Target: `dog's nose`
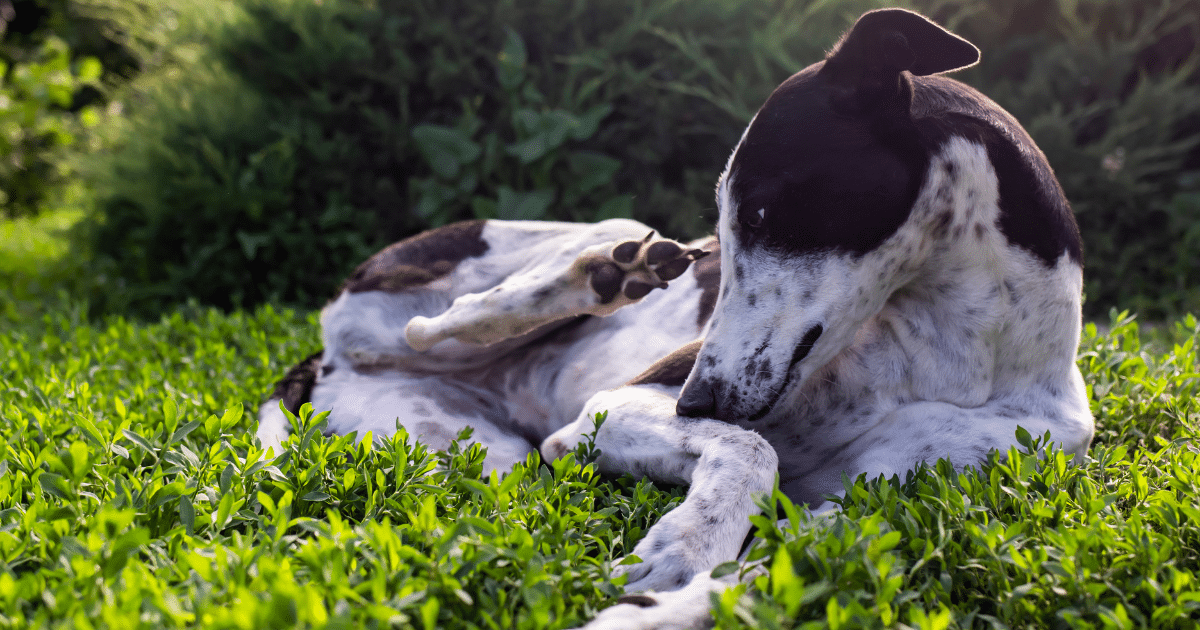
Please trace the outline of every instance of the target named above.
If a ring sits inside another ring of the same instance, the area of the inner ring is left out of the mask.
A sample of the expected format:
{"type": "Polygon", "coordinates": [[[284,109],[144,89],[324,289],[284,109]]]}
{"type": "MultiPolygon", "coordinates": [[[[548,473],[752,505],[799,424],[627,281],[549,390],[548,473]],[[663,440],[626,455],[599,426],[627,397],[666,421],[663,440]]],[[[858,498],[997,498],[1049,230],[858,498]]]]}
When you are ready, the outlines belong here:
{"type": "Polygon", "coordinates": [[[716,405],[716,399],[711,384],[705,381],[699,381],[686,385],[677,401],[676,413],[680,416],[689,417],[713,417],[716,405]]]}

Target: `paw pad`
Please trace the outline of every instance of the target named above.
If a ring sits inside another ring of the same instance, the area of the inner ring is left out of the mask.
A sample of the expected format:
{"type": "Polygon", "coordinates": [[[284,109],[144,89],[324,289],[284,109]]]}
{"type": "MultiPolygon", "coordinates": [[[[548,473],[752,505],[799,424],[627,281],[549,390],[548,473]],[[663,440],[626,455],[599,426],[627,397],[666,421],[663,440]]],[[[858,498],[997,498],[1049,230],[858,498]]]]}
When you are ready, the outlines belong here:
{"type": "Polygon", "coordinates": [[[594,262],[587,267],[587,271],[590,277],[591,288],[601,297],[601,303],[608,303],[612,301],[620,290],[625,273],[616,264],[601,262],[594,262]]]}
{"type": "Polygon", "coordinates": [[[639,300],[655,288],[666,288],[668,282],[681,276],[695,260],[702,258],[711,252],[697,249],[687,250],[677,242],[663,239],[655,240],[655,232],[651,231],[644,239],[620,242],[609,252],[607,261],[593,261],[586,266],[591,278],[591,286],[604,304],[611,302],[619,293],[630,300],[639,300]]]}
{"type": "Polygon", "coordinates": [[[612,252],[612,257],[614,261],[623,264],[629,264],[633,262],[640,248],[641,243],[634,241],[629,241],[620,244],[615,247],[612,252]]]}
{"type": "Polygon", "coordinates": [[[624,295],[631,300],[637,300],[645,296],[656,286],[634,278],[625,283],[623,290],[624,295]]]}

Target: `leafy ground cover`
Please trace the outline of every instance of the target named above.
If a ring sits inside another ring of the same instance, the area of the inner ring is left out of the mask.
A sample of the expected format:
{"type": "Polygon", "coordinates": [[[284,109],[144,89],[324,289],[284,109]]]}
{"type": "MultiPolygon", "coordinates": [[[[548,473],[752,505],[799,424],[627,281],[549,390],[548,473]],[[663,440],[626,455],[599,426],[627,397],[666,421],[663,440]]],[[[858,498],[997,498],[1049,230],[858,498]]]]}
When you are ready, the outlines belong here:
{"type": "MultiPolygon", "coordinates": [[[[447,454],[430,453],[402,433],[375,446],[320,434],[320,415],[302,414],[300,434],[280,457],[267,457],[253,442],[252,410],[277,374],[316,345],[314,315],[263,307],[251,314],[187,308],[148,325],[116,318],[90,324],[66,309],[0,339],[0,627],[321,627],[508,628],[571,627],[609,603],[620,589],[609,568],[682,493],[637,480],[600,478],[582,453],[554,463],[531,459],[504,477],[480,477],[480,448],[466,444],[447,454]]],[[[716,614],[721,627],[806,628],[912,627],[916,628],[1193,627],[1200,616],[1200,462],[1196,436],[1197,321],[1191,317],[1144,337],[1131,317],[1115,316],[1107,331],[1088,325],[1081,357],[1100,428],[1088,463],[1074,467],[1054,448],[1038,450],[1037,436],[978,470],[957,473],[942,461],[904,480],[856,480],[835,518],[811,522],[779,496],[755,522],[764,541],[756,555],[767,570],[753,585],[726,594],[716,614]]]]}
{"type": "MultiPolygon", "coordinates": [[[[358,628],[563,628],[579,625],[621,592],[610,568],[683,493],[642,480],[602,478],[589,464],[588,448],[555,463],[530,459],[506,476],[481,477],[481,450],[466,439],[449,453],[431,453],[402,434],[374,445],[321,434],[321,417],[305,409],[285,453],[268,457],[253,442],[253,410],[282,370],[317,347],[315,314],[268,307],[234,314],[188,306],[149,324],[113,317],[95,323],[67,289],[89,272],[54,235],[71,224],[71,215],[51,213],[32,221],[0,223],[0,628],[64,627],[358,628]]],[[[720,571],[745,571],[754,584],[725,593],[715,612],[718,628],[1195,628],[1200,617],[1200,464],[1195,397],[1200,380],[1196,346],[1200,325],[1193,317],[1153,328],[1117,312],[1106,325],[1085,327],[1080,357],[1099,428],[1088,462],[1076,467],[1034,435],[979,469],[957,472],[942,461],[904,479],[850,481],[840,514],[812,521],[779,495],[763,503],[753,567],[721,566],[720,571]]]]}

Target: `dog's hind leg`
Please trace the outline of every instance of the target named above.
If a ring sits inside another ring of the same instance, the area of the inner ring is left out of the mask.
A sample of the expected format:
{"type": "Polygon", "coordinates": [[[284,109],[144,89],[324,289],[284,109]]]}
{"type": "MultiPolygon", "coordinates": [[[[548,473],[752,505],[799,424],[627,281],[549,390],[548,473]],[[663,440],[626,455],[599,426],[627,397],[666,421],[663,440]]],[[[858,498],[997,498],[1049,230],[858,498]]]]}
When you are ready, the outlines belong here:
{"type": "Polygon", "coordinates": [[[289,432],[280,401],[294,414],[318,382],[344,372],[371,374],[392,371],[420,374],[451,374],[484,366],[581,314],[607,314],[640,298],[644,292],[682,274],[692,261],[705,253],[659,238],[647,237],[651,228],[632,220],[611,220],[593,224],[542,222],[468,221],[434,229],[387,247],[363,263],[344,284],[337,297],[321,313],[323,352],[318,360],[311,357],[292,370],[260,410],[260,437],[264,444],[276,444],[289,432]],[[405,330],[412,323],[413,331],[406,342],[405,330]]]}
{"type": "Polygon", "coordinates": [[[683,274],[692,262],[710,253],[658,237],[651,229],[635,239],[629,238],[629,231],[640,224],[624,221],[614,225],[579,226],[576,232],[556,243],[557,249],[545,248],[538,256],[531,255],[526,265],[489,289],[458,296],[444,312],[431,317],[414,316],[406,326],[405,337],[409,346],[419,351],[426,351],[448,339],[484,346],[519,337],[565,319],[581,315],[607,315],[642,298],[655,288],[666,288],[669,282],[683,274]]]}
{"type": "Polygon", "coordinates": [[[338,367],[403,369],[427,372],[457,371],[486,364],[557,325],[584,314],[607,315],[682,274],[693,261],[706,253],[674,242],[650,237],[652,229],[632,220],[611,220],[593,224],[488,221],[446,226],[393,245],[365,262],[346,284],[340,295],[322,311],[323,341],[328,352],[323,365],[336,361],[338,367]]]}

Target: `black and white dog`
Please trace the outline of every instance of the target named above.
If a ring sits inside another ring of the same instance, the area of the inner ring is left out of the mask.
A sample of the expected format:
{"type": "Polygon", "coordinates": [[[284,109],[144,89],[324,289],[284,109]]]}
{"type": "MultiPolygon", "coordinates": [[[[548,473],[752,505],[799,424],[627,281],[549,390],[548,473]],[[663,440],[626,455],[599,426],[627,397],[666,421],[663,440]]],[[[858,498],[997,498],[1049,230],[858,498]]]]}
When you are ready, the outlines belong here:
{"type": "Polygon", "coordinates": [[[903,475],[919,463],[946,457],[959,466],[979,463],[992,450],[1012,446],[1018,426],[1052,439],[1078,458],[1086,454],[1094,426],[1075,357],[1081,322],[1081,244],[1073,215],[1044,157],[1017,121],[984,95],[937,74],[971,65],[979,58],[977,48],[913,12],[883,9],[863,15],[827,58],[790,77],[771,95],[744,133],[717,185],[718,237],[684,245],[656,237],[647,226],[623,219],[593,224],[479,221],[449,225],[392,245],[364,263],[322,313],[324,351],[292,369],[260,412],[259,438],[276,446],[289,430],[278,405],[332,410],[330,430],[389,435],[399,422],[429,446],[444,447],[465,426],[488,448],[487,465],[504,470],[538,447],[548,459],[567,453],[593,428],[593,415],[609,412],[596,438],[602,470],[691,485],[686,500],[657,523],[633,551],[644,561],[628,567],[630,591],[686,589],[610,608],[594,624],[606,627],[653,627],[691,624],[678,616],[683,594],[706,603],[712,566],[735,558],[749,530],[755,494],[770,492],[777,472],[783,493],[814,508],[842,488],[842,475],[903,475]]]}

